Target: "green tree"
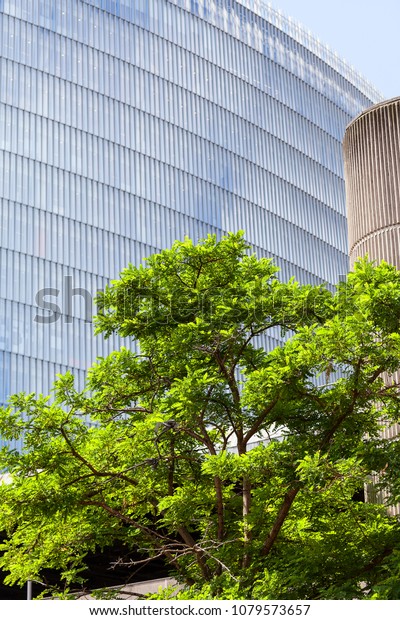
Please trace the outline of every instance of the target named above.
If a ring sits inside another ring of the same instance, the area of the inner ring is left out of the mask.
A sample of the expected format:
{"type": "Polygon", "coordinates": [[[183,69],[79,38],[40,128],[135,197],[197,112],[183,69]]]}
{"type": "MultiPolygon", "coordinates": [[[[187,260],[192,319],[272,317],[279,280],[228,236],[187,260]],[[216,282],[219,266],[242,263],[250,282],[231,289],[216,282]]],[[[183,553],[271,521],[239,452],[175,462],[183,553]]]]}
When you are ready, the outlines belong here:
{"type": "Polygon", "coordinates": [[[306,599],[365,598],[399,598],[400,525],[397,517],[389,516],[385,506],[354,501],[355,494],[369,481],[371,472],[377,472],[390,505],[400,501],[400,442],[381,438],[382,418],[392,423],[399,419],[397,370],[400,366],[400,276],[394,267],[360,262],[333,294],[325,286],[302,286],[293,280],[281,283],[271,260],[252,256],[241,234],[231,234],[218,242],[212,235],[195,246],[189,239],[149,258],[145,267],[129,266],[98,299],[97,332],[108,336],[115,332],[137,343],[96,362],[89,372],[85,391],[76,391],[71,373],[58,377],[52,398],[17,394],[0,416],[0,431],[9,442],[23,437],[24,449],[19,453],[7,447],[2,450],[0,467],[12,474],[12,484],[0,485],[0,529],[8,532],[0,565],[9,572],[6,582],[22,584],[28,579],[39,580],[48,567],[60,571],[60,588],[67,592],[79,585],[87,552],[122,540],[128,550],[151,558],[162,558],[183,587],[180,598],[306,599]]]}

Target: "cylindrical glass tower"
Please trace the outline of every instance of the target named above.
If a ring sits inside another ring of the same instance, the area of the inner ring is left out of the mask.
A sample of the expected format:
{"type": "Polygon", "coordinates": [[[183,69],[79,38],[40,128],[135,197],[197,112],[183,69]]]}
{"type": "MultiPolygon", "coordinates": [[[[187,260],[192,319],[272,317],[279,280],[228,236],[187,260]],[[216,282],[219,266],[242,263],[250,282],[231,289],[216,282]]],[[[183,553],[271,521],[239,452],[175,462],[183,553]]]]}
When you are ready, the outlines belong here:
{"type": "Polygon", "coordinates": [[[351,263],[367,254],[371,260],[384,260],[400,268],[400,187],[399,183],[400,167],[400,98],[394,98],[369,108],[360,114],[348,127],[345,134],[344,143],[345,173],[350,255],[351,263]]]}
{"type": "MultiPolygon", "coordinates": [[[[343,144],[345,165],[346,193],[346,201],[348,220],[350,259],[351,265],[360,257],[367,255],[370,260],[378,263],[383,260],[400,268],[400,187],[399,183],[400,171],[400,98],[395,98],[371,107],[363,112],[347,127],[343,144]]],[[[400,431],[400,424],[395,424],[383,429],[382,434],[386,439],[397,437],[400,431]]],[[[400,380],[400,370],[395,375],[396,380],[400,380]]],[[[400,514],[400,504],[395,512],[400,514]]]]}

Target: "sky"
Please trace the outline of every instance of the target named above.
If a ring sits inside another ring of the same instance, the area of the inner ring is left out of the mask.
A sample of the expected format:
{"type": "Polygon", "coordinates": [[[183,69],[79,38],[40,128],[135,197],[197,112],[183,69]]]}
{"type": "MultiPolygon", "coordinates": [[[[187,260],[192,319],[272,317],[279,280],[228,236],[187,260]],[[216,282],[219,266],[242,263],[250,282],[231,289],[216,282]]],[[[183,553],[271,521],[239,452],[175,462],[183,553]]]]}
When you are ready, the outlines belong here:
{"type": "Polygon", "coordinates": [[[308,30],[324,44],[328,46],[351,65],[379,90],[385,99],[400,96],[400,0],[394,0],[315,0],[268,0],[272,7],[293,18],[308,30]]]}

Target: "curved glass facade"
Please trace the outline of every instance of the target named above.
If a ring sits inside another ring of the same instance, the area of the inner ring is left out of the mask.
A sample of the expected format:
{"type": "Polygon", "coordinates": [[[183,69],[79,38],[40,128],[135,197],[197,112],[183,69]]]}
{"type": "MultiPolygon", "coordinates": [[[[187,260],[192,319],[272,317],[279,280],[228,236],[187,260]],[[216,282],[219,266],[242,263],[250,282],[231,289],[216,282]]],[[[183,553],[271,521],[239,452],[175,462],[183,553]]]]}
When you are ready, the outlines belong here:
{"type": "Polygon", "coordinates": [[[80,379],[93,359],[118,345],[92,336],[92,297],[129,262],[139,263],[144,257],[187,235],[193,238],[243,229],[259,255],[271,255],[281,267],[284,279],[293,275],[301,281],[334,283],[347,269],[347,241],[341,143],[346,124],[364,108],[379,100],[379,94],[343,62],[291,22],[258,0],[98,0],[0,0],[0,402],[18,390],[49,392],[55,373],[73,369],[80,379]]]}

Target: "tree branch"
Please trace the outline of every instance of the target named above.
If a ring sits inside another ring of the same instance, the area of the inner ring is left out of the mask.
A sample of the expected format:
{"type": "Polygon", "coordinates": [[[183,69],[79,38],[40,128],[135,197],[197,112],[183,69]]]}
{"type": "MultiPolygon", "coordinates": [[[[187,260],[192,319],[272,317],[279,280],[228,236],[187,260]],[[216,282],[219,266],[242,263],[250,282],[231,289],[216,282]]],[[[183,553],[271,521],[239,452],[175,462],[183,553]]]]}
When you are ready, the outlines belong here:
{"type": "Polygon", "coordinates": [[[250,439],[256,434],[267,417],[277,403],[280,397],[276,397],[263,411],[246,434],[243,441],[246,445],[250,439]]]}
{"type": "Polygon", "coordinates": [[[300,489],[300,487],[295,487],[297,488],[292,488],[286,493],[285,497],[274,524],[261,550],[261,556],[267,556],[270,552],[276,540],[284,522],[294,501],[294,500],[300,489]]]}
{"type": "Polygon", "coordinates": [[[74,457],[82,463],[91,471],[94,476],[98,477],[119,478],[126,481],[130,484],[136,485],[138,484],[137,480],[128,477],[121,473],[115,472],[101,472],[96,469],[92,464],[79,453],[73,445],[70,439],[62,426],[61,426],[60,431],[71,452],[74,457]]]}
{"type": "Polygon", "coordinates": [[[178,530],[178,532],[188,547],[192,549],[196,556],[197,562],[204,578],[208,581],[212,578],[212,574],[204,558],[204,553],[197,545],[195,541],[187,529],[182,526],[178,530]]]}

